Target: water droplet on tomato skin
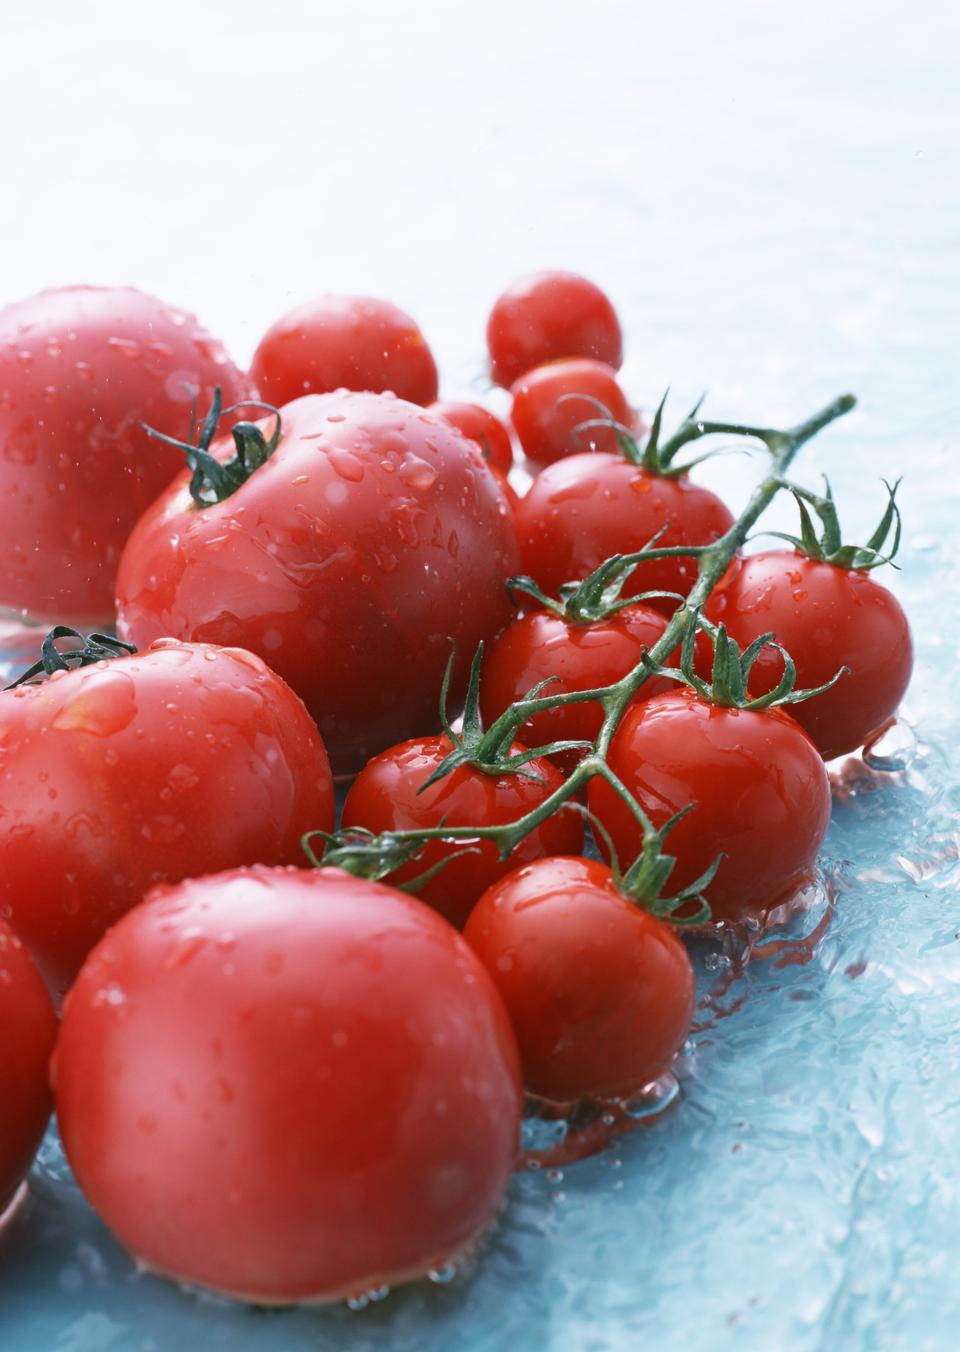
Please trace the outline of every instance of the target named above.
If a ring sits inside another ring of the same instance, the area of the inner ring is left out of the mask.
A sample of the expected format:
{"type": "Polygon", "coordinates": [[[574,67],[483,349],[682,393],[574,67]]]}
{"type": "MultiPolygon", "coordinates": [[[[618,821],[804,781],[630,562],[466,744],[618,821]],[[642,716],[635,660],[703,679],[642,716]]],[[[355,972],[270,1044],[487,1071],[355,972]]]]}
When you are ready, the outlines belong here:
{"type": "Polygon", "coordinates": [[[453,1280],[456,1276],[457,1270],[456,1264],[451,1261],[430,1270],[427,1275],[429,1280],[435,1284],[447,1284],[453,1280]]]}
{"type": "Polygon", "coordinates": [[[119,352],[129,360],[138,362],[142,357],[142,346],[134,340],[115,336],[107,338],[107,346],[115,351],[119,352]]]}

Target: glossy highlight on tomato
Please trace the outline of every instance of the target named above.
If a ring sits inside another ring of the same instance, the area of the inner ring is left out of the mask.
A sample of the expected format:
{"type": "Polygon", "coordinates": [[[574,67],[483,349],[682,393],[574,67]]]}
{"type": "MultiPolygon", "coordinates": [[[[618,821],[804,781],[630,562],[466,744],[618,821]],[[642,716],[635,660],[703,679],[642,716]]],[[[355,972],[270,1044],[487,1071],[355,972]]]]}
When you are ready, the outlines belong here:
{"type": "Polygon", "coordinates": [[[428,405],[428,412],[445,419],[478,445],[484,458],[491,467],[506,475],[513,465],[513,454],[510,433],[498,417],[481,405],[461,402],[436,402],[428,405]]]}
{"type": "Polygon", "coordinates": [[[518,379],[510,389],[513,399],[511,420],[529,462],[541,467],[569,455],[593,451],[616,454],[618,450],[618,432],[614,426],[584,426],[602,420],[608,420],[629,431],[634,421],[634,413],[617,381],[614,368],[591,359],[580,358],[552,362],[529,371],[518,379]]]}
{"type": "Polygon", "coordinates": [[[4,1213],[31,1164],[43,1134],[52,1107],[46,1071],[56,1036],[57,1022],[48,992],[27,950],[6,922],[0,919],[0,1218],[4,1213]]]}
{"type": "Polygon", "coordinates": [[[520,278],[504,291],[493,306],[487,325],[487,341],[493,378],[499,384],[507,387],[532,368],[557,359],[573,357],[590,357],[618,370],[622,362],[622,332],[616,312],[603,291],[587,279],[575,273],[560,271],[543,271],[520,278]]]}

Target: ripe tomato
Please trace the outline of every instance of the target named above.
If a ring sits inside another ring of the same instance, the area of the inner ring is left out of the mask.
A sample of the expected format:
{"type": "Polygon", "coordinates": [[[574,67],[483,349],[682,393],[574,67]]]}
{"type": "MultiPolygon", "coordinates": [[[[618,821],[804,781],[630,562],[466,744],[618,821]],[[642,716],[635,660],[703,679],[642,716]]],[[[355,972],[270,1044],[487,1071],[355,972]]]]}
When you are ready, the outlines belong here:
{"type": "Polygon", "coordinates": [[[297,307],[276,321],[262,338],[253,357],[251,376],[264,399],[279,406],[308,393],[323,393],[341,388],[391,393],[418,404],[427,405],[437,398],[438,378],[434,358],[418,325],[408,314],[386,300],[357,296],[327,294],[297,307]]]}
{"type": "MultiPolygon", "coordinates": [[[[741,647],[771,630],[797,666],[797,688],[813,688],[830,681],[843,664],[849,669],[830,690],[791,707],[791,713],[827,759],[857,750],[894,714],[909,683],[913,658],[909,621],[894,596],[866,572],[844,568],[791,551],[773,550],[748,556],[729,572],[711,598],[705,613],[717,623],[722,621],[741,647]]],[[[751,672],[751,691],[759,696],[774,688],[783,674],[783,658],[770,646],[762,651],[751,672]]]]}
{"type": "MultiPolygon", "coordinates": [[[[613,740],[607,763],[638,800],[657,829],[693,801],[698,805],[669,832],[663,849],[677,861],[667,886],[672,893],[692,884],[722,851],[724,856],[714,879],[704,891],[715,919],[735,919],[769,909],[810,876],[829,821],[831,803],[829,782],[820,755],[800,726],[781,710],[751,711],[709,705],[686,689],[657,696],[628,710],[613,740]]],[[[640,849],[641,837],[635,816],[604,780],[593,779],[589,788],[588,803],[611,835],[623,868],[633,861],[640,849]]]]}
{"type": "Polygon", "coordinates": [[[474,403],[448,402],[435,402],[428,406],[428,412],[443,418],[479,445],[482,455],[489,465],[506,475],[513,465],[513,451],[509,432],[499,418],[482,406],[474,403]]]}
{"type": "Polygon", "coordinates": [[[45,292],[0,310],[0,537],[5,541],[0,566],[0,607],[28,611],[33,619],[87,625],[112,621],[114,583],[120,551],[138,517],[183,465],[176,451],[146,436],[141,421],[171,436],[186,437],[190,429],[192,399],[205,409],[217,384],[227,405],[249,398],[253,388],[193,316],[131,288],[68,287],[45,292]]]}
{"type": "MultiPolygon", "coordinates": [[[[516,520],[524,567],[548,594],[556,594],[562,583],[587,576],[614,552],[626,554],[639,550],[664,524],[668,527],[658,546],[707,545],[729,530],[734,518],[719,497],[682,475],[674,479],[656,475],[616,455],[586,453],[564,458],[539,473],[517,507],[516,520]]],[[[624,596],[653,589],[687,594],[697,577],[696,560],[681,557],[649,561],[636,568],[625,585],[624,596]]],[[[656,608],[672,614],[676,602],[650,601],[656,608]]]]}
{"type": "Polygon", "coordinates": [[[50,998],[26,948],[4,921],[0,920],[0,1091],[0,1213],[1,1217],[31,1164],[49,1117],[51,1106],[46,1069],[56,1036],[56,1020],[50,998]]]}
{"type": "Polygon", "coordinates": [[[333,819],[332,779],[322,741],[298,697],[256,657],[244,651],[181,644],[170,640],[145,652],[54,675],[41,685],[25,685],[0,694],[0,770],[5,790],[0,816],[0,909],[35,955],[51,986],[64,990],[99,937],[158,880],[174,880],[240,864],[302,862],[301,836],[313,828],[330,829],[333,819]]]}
{"type": "Polygon", "coordinates": [[[500,991],[518,1037],[525,1084],[529,1091],[550,1100],[569,1101],[587,1097],[628,1097],[666,1069],[687,1035],[693,1011],[695,988],[692,966],[683,945],[670,926],[621,897],[609,868],[591,859],[544,858],[518,869],[489,888],[473,910],[464,934],[500,991]]]}
{"type": "Polygon", "coordinates": [[[140,646],[162,635],[243,646],[261,654],[300,694],[319,724],[336,771],[354,771],[372,754],[436,722],[437,697],[453,637],[461,657],[454,682],[463,690],[468,662],[480,639],[492,637],[509,619],[510,606],[503,582],[519,564],[512,511],[475,446],[459,433],[416,406],[386,395],[342,392],[297,400],[282,411],[282,435],[276,452],[230,498],[199,509],[189,496],[185,473],[141,519],[122,560],[117,590],[121,632],[140,646]]]}
{"type": "Polygon", "coordinates": [[[68,998],[53,1066],[54,1093],[64,1147],[79,1184],[98,1213],[137,1257],[159,1272],[262,1304],[339,1299],[418,1276],[459,1256],[497,1211],[516,1155],[522,1101],[516,1042],[497,990],[464,940],[433,911],[391,888],[328,869],[242,869],[158,890],[110,931],[89,958],[68,998]]]}
{"type": "MultiPolygon", "coordinates": [[[[514,821],[540,804],[563,783],[560,771],[541,758],[525,766],[539,776],[539,781],[514,773],[490,774],[472,765],[462,765],[423,791],[419,791],[453,748],[445,736],[414,739],[391,748],[368,762],[349,791],[343,809],[342,827],[362,826],[377,834],[387,831],[433,828],[445,821],[448,826],[491,826],[514,821]]],[[[527,835],[507,860],[502,862],[492,841],[435,842],[428,844],[420,858],[391,874],[390,882],[405,883],[469,844],[479,852],[462,855],[448,864],[416,893],[419,899],[433,907],[461,928],[479,896],[495,881],[519,865],[544,855],[579,852],[583,845],[583,826],[578,812],[561,810],[527,835]]],[[[509,754],[521,754],[525,748],[514,743],[509,754]]]]}
{"type": "Polygon", "coordinates": [[[619,370],[622,360],[622,336],[618,317],[609,299],[594,283],[574,273],[559,271],[546,271],[526,276],[513,283],[496,301],[487,323],[487,341],[493,377],[498,384],[508,387],[524,373],[546,362],[567,357],[590,357],[619,370]]]}
{"type": "Polygon", "coordinates": [[[538,467],[579,452],[597,451],[613,454],[618,452],[617,432],[611,427],[597,426],[576,430],[581,424],[609,417],[626,429],[632,428],[634,414],[616,379],[613,368],[595,360],[582,358],[557,361],[535,368],[519,378],[511,388],[513,400],[511,419],[528,460],[538,467]]]}

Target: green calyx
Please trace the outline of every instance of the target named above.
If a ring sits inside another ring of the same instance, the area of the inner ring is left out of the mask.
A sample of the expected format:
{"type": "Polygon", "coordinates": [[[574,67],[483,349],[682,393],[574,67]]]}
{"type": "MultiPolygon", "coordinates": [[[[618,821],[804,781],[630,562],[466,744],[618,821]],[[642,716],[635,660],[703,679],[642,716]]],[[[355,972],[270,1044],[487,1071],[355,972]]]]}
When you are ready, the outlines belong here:
{"type": "Polygon", "coordinates": [[[85,635],[70,626],[58,625],[49,631],[41,642],[41,658],[4,689],[9,690],[25,684],[39,684],[42,680],[58,671],[66,671],[137,653],[136,647],[109,635],[98,633],[85,635]],[[72,640],[77,645],[63,652],[58,649],[57,642],[64,639],[72,640]]]}
{"type": "Polygon", "coordinates": [[[888,494],[888,501],[879,525],[864,545],[843,545],[839,518],[829,482],[824,476],[825,494],[821,497],[794,484],[786,484],[796,500],[800,515],[800,537],[776,531],[766,533],[790,543],[801,553],[812,559],[850,570],[866,571],[893,562],[899,548],[901,537],[901,518],[895,495],[902,480],[898,480],[892,485],[882,480],[888,494]],[[818,536],[808,505],[819,519],[821,530],[818,536]]]}
{"type": "Polygon", "coordinates": [[[191,418],[190,441],[182,442],[141,423],[142,427],[150,436],[182,451],[191,472],[189,491],[197,507],[205,507],[229,498],[275,452],[281,436],[281,419],[279,411],[272,405],[256,400],[243,401],[223,409],[221,389],[216,386],[209,411],[198,431],[195,412],[191,418]],[[215,438],[221,417],[238,409],[248,407],[261,409],[274,416],[275,426],[269,441],[255,423],[243,421],[237,423],[230,429],[237,453],[222,463],[208,449],[215,438]]]}
{"type": "Polygon", "coordinates": [[[530,576],[521,576],[508,579],[506,586],[512,600],[516,601],[515,593],[520,592],[531,596],[552,613],[575,625],[588,625],[608,618],[626,608],[656,598],[671,598],[681,605],[684,598],[676,592],[653,591],[621,598],[622,589],[634,568],[643,562],[677,554],[695,556],[701,552],[703,547],[656,549],[655,545],[669,527],[663,526],[641,550],[631,554],[616,554],[607,559],[584,580],[565,583],[559,588],[559,599],[550,598],[530,576]]]}
{"type": "MultiPolygon", "coordinates": [[[[312,867],[338,867],[358,878],[379,881],[386,879],[396,870],[421,856],[428,842],[421,839],[404,838],[390,832],[377,835],[357,825],[333,833],[317,830],[306,833],[301,840],[301,845],[312,867]],[[319,857],[313,846],[315,839],[323,840],[323,849],[319,857]]],[[[465,846],[446,855],[436,863],[405,883],[391,883],[399,890],[414,894],[457,857],[477,852],[477,846],[465,846]]]]}

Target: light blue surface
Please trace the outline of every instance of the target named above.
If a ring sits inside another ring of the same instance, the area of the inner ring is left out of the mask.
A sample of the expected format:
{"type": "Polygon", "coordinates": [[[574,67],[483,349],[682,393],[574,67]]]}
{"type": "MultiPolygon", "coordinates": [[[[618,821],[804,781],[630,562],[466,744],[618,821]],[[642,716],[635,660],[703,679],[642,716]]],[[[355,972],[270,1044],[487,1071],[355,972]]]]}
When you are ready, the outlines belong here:
{"type": "MultiPolygon", "coordinates": [[[[471,1276],[401,1292],[365,1311],[262,1313],[222,1306],[137,1274],[79,1198],[49,1145],[28,1208],[0,1242],[0,1347],[5,1352],[102,1352],[498,1349],[601,1352],[611,1349],[936,1349],[956,1347],[960,1315],[960,908],[957,903],[960,790],[956,681],[960,456],[956,435],[960,239],[956,7],[814,2],[801,7],[689,0],[683,5],[485,3],[163,6],[147,33],[135,8],[111,3],[5,7],[0,17],[5,192],[0,196],[0,298],[67,281],[132,282],[196,309],[244,360],[267,323],[292,302],[324,287],[387,293],[416,312],[441,358],[449,394],[467,393],[480,373],[484,314],[501,284],[530,266],[570,265],[597,277],[614,295],[629,329],[628,385],[648,407],[672,381],[680,410],[707,385],[713,415],[793,422],[848,387],[861,396],[860,410],[804,452],[795,472],[812,485],[827,467],[852,536],[869,531],[883,501],[878,478],[904,472],[905,544],[895,585],[916,625],[918,669],[907,708],[920,745],[906,774],[862,780],[853,799],[836,807],[824,860],[838,890],[835,916],[810,963],[755,961],[719,1001],[729,1014],[695,1035],[678,1109],[558,1178],[532,1173],[516,1178],[502,1223],[471,1276]]],[[[741,502],[759,467],[741,456],[710,465],[706,477],[741,502]]],[[[715,954],[700,971],[703,993],[726,978],[715,954]]]]}

